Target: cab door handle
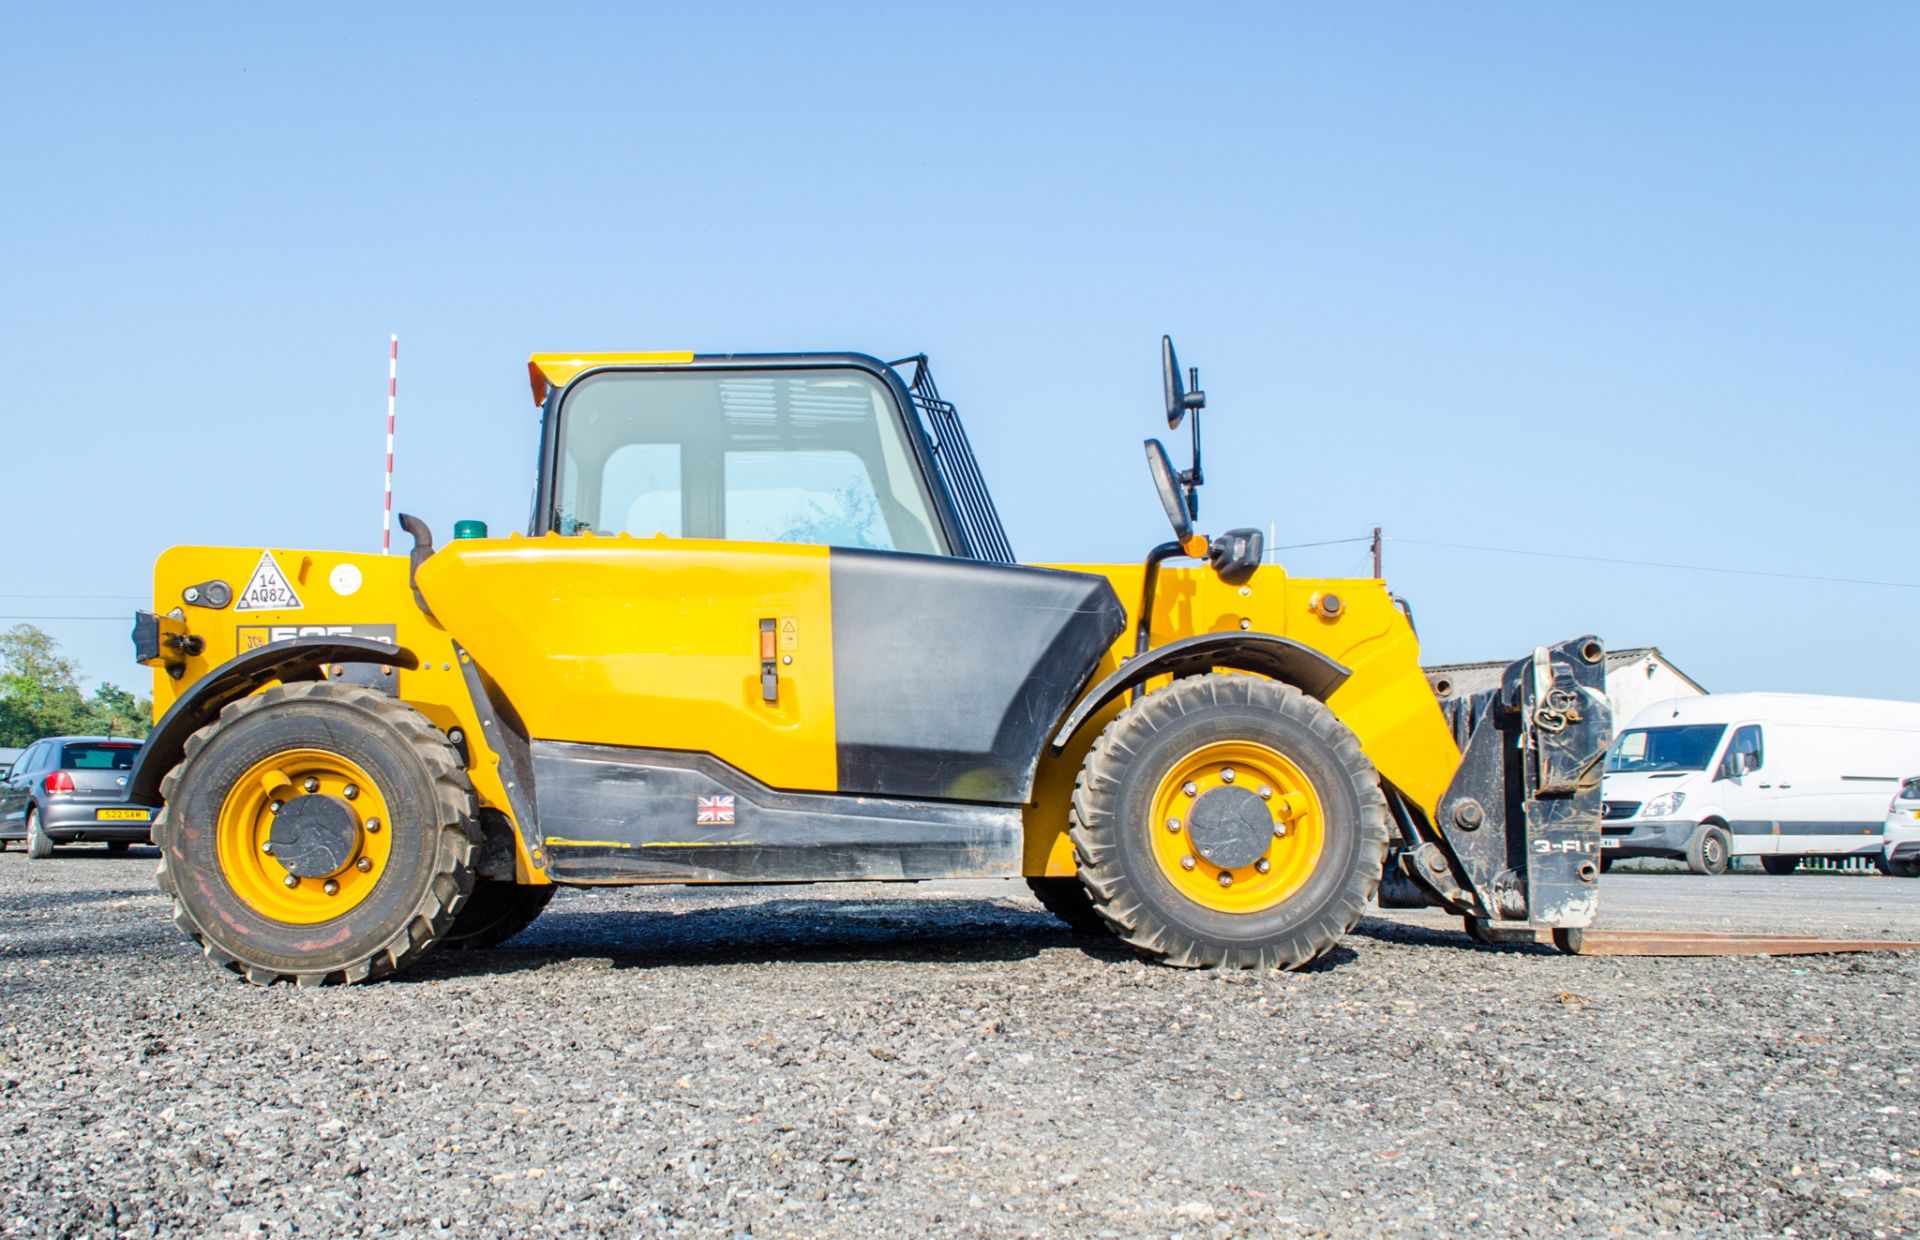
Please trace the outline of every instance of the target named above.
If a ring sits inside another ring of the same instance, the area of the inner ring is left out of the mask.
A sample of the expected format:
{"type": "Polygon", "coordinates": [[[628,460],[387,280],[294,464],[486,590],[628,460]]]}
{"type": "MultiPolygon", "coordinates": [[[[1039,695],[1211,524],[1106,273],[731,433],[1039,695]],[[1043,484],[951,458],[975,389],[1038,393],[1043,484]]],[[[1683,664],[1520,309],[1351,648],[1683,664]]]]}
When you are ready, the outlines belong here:
{"type": "Polygon", "coordinates": [[[763,617],[759,622],[761,681],[762,700],[772,704],[778,701],[779,681],[776,651],[776,619],[763,617]]]}

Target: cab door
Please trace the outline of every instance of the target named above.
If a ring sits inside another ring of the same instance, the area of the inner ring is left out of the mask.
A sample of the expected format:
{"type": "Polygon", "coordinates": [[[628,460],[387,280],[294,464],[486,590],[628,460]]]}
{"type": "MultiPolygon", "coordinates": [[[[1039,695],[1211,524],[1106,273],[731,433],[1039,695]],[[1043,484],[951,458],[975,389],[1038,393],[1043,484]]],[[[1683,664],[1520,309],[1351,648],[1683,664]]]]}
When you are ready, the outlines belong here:
{"type": "Polygon", "coordinates": [[[548,402],[534,540],[457,541],[423,565],[418,580],[435,613],[505,691],[533,740],[709,754],[774,789],[838,791],[831,555],[836,549],[947,557],[953,548],[917,434],[883,368],[848,357],[755,364],[716,360],[685,365],[604,367],[576,378],[548,402]]]}

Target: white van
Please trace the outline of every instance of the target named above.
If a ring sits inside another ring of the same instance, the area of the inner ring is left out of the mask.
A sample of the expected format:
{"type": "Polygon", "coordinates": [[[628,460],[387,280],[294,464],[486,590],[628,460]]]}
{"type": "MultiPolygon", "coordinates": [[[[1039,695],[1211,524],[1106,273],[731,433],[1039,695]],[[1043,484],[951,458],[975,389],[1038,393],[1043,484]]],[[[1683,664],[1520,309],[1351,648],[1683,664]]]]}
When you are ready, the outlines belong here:
{"type": "Polygon", "coordinates": [[[1920,704],[1781,693],[1706,695],[1658,702],[1643,710],[1621,729],[1607,757],[1603,785],[1603,859],[1651,856],[1682,858],[1696,874],[1719,874],[1734,856],[1757,855],[1768,873],[1789,874],[1804,856],[1879,855],[1889,803],[1906,776],[1920,770],[1920,704]]]}

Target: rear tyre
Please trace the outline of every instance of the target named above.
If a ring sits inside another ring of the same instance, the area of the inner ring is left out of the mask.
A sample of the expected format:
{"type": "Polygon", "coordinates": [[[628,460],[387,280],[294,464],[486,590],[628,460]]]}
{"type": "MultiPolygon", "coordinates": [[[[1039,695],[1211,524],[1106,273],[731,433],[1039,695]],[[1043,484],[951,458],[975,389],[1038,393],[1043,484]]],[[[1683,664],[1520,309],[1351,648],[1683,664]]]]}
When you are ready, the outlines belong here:
{"type": "Polygon", "coordinates": [[[559,890],[555,885],[524,885],[509,881],[479,880],[441,941],[441,947],[456,949],[485,949],[504,943],[532,924],[559,890]]]}
{"type": "Polygon", "coordinates": [[[1799,866],[1800,858],[1796,855],[1767,855],[1760,858],[1761,864],[1765,873],[1775,876],[1785,876],[1794,873],[1799,866]]]}
{"type": "Polygon", "coordinates": [[[1717,876],[1725,873],[1729,865],[1731,844],[1730,838],[1724,829],[1708,824],[1697,830],[1687,846],[1686,861],[1691,872],[1700,875],[1717,876]]]}
{"type": "Polygon", "coordinates": [[[205,957],[259,985],[289,978],[303,984],[365,981],[390,974],[418,958],[445,935],[471,892],[478,839],[471,786],[452,746],[420,713],[381,692],[320,682],[284,684],[226,705],[217,720],[188,738],[183,761],[166,776],[152,838],[161,851],[158,886],[172,900],[175,925],[200,943],[205,957]]]}
{"type": "Polygon", "coordinates": [[[1920,878],[1920,857],[1900,859],[1892,859],[1884,861],[1885,871],[1890,877],[1905,878],[1909,879],[1920,878]]]}
{"type": "Polygon", "coordinates": [[[1087,935],[1109,933],[1110,929],[1096,911],[1086,888],[1077,877],[1030,877],[1025,880],[1032,893],[1045,909],[1077,934],[1087,935]]]}
{"type": "Polygon", "coordinates": [[[27,811],[25,845],[28,858],[36,860],[49,859],[53,854],[54,843],[42,826],[38,810],[30,807],[27,811]]]}
{"type": "Polygon", "coordinates": [[[1328,950],[1355,925],[1379,884],[1388,833],[1387,806],[1375,771],[1353,734],[1326,706],[1292,686],[1247,675],[1212,674],[1183,679],[1132,704],[1120,713],[1095,742],[1075,784],[1071,829],[1079,872],[1093,906],[1124,941],[1146,956],[1180,967],[1300,967],[1328,950]]]}

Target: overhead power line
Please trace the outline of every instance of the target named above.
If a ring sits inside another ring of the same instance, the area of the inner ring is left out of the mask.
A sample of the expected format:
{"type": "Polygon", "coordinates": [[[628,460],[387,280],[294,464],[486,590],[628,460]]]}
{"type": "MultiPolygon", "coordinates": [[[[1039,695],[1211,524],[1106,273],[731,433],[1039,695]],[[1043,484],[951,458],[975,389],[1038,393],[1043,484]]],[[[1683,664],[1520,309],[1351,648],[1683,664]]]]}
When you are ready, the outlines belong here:
{"type": "Polygon", "coordinates": [[[1276,546],[1268,549],[1272,551],[1279,551],[1312,548],[1355,543],[1371,542],[1371,535],[1354,538],[1345,538],[1295,544],[1276,546]]]}
{"type": "Polygon", "coordinates": [[[1629,566],[1832,584],[1844,584],[1920,590],[1920,583],[1846,577],[1826,576],[1774,571],[1587,555],[1439,541],[1391,537],[1389,541],[1409,545],[1629,566]]]}

